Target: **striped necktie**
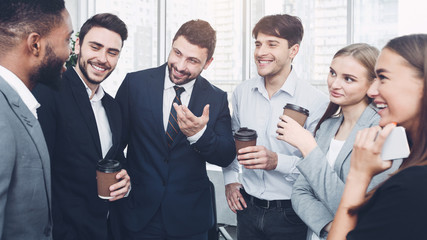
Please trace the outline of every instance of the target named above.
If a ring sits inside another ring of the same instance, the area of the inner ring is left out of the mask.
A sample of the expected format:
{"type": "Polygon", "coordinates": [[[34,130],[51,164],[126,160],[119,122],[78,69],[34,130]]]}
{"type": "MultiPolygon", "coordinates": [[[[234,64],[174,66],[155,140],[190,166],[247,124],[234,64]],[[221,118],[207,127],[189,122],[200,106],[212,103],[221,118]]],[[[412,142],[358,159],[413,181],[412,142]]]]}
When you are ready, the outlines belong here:
{"type": "Polygon", "coordinates": [[[177,113],[174,107],[173,108],[173,103],[177,103],[178,105],[182,104],[180,99],[181,93],[185,91],[186,90],[182,87],[174,86],[174,89],[176,93],[176,97],[174,99],[172,103],[171,109],[169,117],[168,124],[166,132],[166,136],[169,149],[173,144],[175,138],[178,134],[180,130],[177,121],[177,113]]]}

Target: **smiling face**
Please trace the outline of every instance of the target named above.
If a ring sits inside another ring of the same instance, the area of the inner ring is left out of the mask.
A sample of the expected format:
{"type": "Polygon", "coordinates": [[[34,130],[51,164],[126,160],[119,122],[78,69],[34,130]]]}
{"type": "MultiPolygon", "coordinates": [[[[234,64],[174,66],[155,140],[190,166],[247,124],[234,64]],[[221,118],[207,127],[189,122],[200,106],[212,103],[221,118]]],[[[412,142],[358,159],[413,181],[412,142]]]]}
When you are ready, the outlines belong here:
{"type": "Polygon", "coordinates": [[[359,104],[365,106],[368,104],[366,93],[370,85],[370,81],[368,79],[368,72],[365,67],[358,62],[353,56],[340,56],[334,58],[331,63],[330,70],[327,81],[330,95],[330,101],[342,107],[357,105],[359,104]]]}
{"type": "Polygon", "coordinates": [[[88,31],[82,43],[79,38],[76,40],[75,51],[78,56],[78,63],[76,66],[76,71],[88,85],[98,85],[112,73],[117,64],[122,46],[122,40],[119,34],[104,28],[98,27],[94,27],[88,31]]]}
{"type": "Polygon", "coordinates": [[[299,46],[300,45],[296,44],[289,49],[288,42],[286,39],[264,34],[260,32],[257,36],[255,43],[254,59],[257,67],[258,74],[263,77],[267,80],[274,79],[279,76],[285,76],[289,73],[291,66],[292,59],[295,57],[298,51],[299,46]]]}
{"type": "Polygon", "coordinates": [[[417,76],[417,72],[403,57],[391,50],[386,48],[382,50],[377,62],[376,69],[378,80],[369,90],[368,94],[374,98],[374,103],[381,109],[379,113],[381,117],[380,126],[384,126],[389,123],[394,122],[412,131],[416,131],[418,125],[424,86],[423,79],[417,76]]]}
{"type": "Polygon", "coordinates": [[[184,36],[179,36],[173,43],[168,59],[168,65],[169,77],[172,82],[177,85],[182,85],[191,81],[198,77],[204,69],[207,69],[211,62],[212,62],[213,58],[207,60],[208,51],[207,48],[202,48],[187,41],[184,36]]]}

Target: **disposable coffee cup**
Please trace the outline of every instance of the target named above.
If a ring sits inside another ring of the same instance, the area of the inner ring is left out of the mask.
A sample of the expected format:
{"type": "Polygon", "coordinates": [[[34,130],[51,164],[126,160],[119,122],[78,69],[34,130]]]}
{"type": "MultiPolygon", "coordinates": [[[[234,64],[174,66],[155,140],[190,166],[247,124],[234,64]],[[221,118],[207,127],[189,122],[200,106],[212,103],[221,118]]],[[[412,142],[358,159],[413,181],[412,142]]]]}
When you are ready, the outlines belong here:
{"type": "Polygon", "coordinates": [[[108,159],[103,159],[98,161],[97,166],[96,173],[98,192],[98,196],[102,199],[111,199],[109,187],[119,181],[116,177],[116,176],[121,169],[122,168],[120,162],[116,160],[108,159]]]}
{"type": "Polygon", "coordinates": [[[306,120],[309,115],[309,110],[294,104],[289,104],[289,103],[285,105],[284,108],[283,114],[290,117],[296,121],[302,126],[304,126],[306,120]]]}
{"type": "Polygon", "coordinates": [[[236,146],[236,150],[238,153],[239,149],[244,148],[250,146],[256,146],[257,135],[256,131],[245,127],[242,128],[240,128],[236,133],[235,131],[234,137],[236,146]]]}

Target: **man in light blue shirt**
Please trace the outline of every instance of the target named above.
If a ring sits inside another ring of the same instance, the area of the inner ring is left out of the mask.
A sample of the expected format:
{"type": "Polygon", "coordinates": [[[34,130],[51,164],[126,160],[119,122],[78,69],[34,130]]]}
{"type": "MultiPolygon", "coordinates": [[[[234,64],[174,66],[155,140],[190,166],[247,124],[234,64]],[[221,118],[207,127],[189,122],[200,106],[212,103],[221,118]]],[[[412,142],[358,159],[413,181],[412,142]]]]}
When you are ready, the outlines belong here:
{"type": "Polygon", "coordinates": [[[237,87],[233,94],[232,101],[233,112],[232,121],[233,132],[242,127],[246,127],[256,130],[258,135],[257,146],[243,148],[239,150],[237,158],[227,168],[223,168],[226,191],[226,196],[230,209],[237,214],[237,231],[238,239],[305,239],[306,227],[293,210],[290,202],[293,184],[299,174],[295,166],[301,154],[297,149],[283,141],[278,140],[276,131],[279,118],[283,113],[283,107],[288,103],[295,104],[309,110],[309,115],[304,126],[312,132],[326,109],[328,102],[328,97],[316,89],[307,82],[299,79],[295,71],[292,67],[292,61],[297,54],[303,35],[303,27],[300,20],[296,17],[284,14],[263,17],[253,29],[253,35],[256,40],[254,58],[259,76],[243,82],[237,87]],[[243,166],[241,184],[238,179],[239,164],[243,166]]]}

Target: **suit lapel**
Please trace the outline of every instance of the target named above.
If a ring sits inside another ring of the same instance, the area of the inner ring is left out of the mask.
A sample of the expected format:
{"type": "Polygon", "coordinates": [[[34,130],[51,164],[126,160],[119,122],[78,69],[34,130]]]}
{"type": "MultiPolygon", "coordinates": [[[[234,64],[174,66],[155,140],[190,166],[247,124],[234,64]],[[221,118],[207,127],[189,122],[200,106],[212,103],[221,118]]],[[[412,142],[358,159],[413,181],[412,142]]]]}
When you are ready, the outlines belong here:
{"type": "Polygon", "coordinates": [[[152,112],[154,121],[156,121],[155,125],[156,127],[155,131],[162,137],[163,135],[161,143],[166,150],[168,148],[167,145],[166,135],[163,123],[163,103],[164,85],[165,73],[167,65],[163,63],[163,65],[159,67],[149,76],[150,78],[148,81],[146,89],[144,90],[148,97],[143,99],[148,99],[149,103],[148,105],[152,112]]]}
{"type": "Polygon", "coordinates": [[[89,132],[96,146],[97,152],[99,157],[102,158],[102,153],[99,136],[95,118],[92,107],[90,103],[88,95],[84,85],[74,69],[68,69],[64,75],[69,81],[72,93],[77,104],[81,112],[83,118],[88,127],[89,132]]]}
{"type": "Polygon", "coordinates": [[[341,172],[342,166],[346,159],[349,158],[349,154],[350,154],[353,148],[355,137],[356,139],[357,132],[365,128],[367,128],[372,118],[375,113],[374,109],[373,111],[368,105],[356,123],[347,139],[344,144],[341,150],[337,156],[337,160],[334,165],[334,170],[339,173],[339,175],[343,174],[341,172]]]}
{"type": "Polygon", "coordinates": [[[332,120],[329,126],[326,126],[324,132],[320,133],[319,138],[317,141],[318,144],[320,149],[324,149],[325,153],[329,150],[329,148],[331,140],[332,139],[334,138],[343,120],[343,118],[341,114],[338,118],[337,116],[333,121],[332,120]]]}
{"type": "Polygon", "coordinates": [[[117,119],[117,113],[112,112],[113,108],[112,107],[113,102],[109,97],[108,99],[107,93],[105,93],[106,94],[101,100],[106,113],[110,128],[112,136],[112,146],[107,153],[105,157],[106,158],[115,158],[115,153],[119,143],[119,126],[120,122],[117,119]]]}
{"type": "Polygon", "coordinates": [[[51,202],[50,204],[51,194],[51,178],[50,161],[47,147],[41,127],[38,121],[24,103],[16,92],[0,77],[0,89],[4,94],[10,105],[12,109],[20,120],[23,125],[26,129],[36,148],[40,157],[43,169],[43,173],[45,186],[48,202],[49,208],[51,208],[51,202]]]}

